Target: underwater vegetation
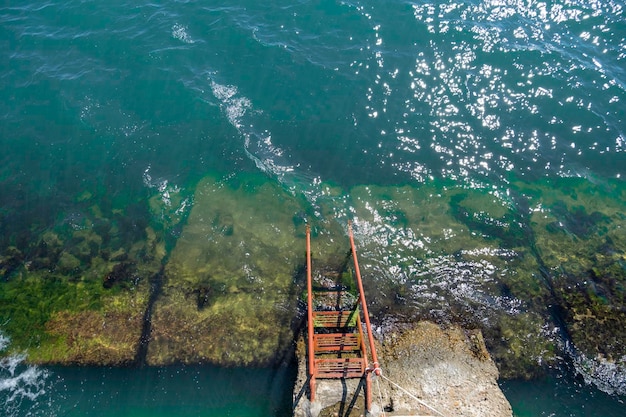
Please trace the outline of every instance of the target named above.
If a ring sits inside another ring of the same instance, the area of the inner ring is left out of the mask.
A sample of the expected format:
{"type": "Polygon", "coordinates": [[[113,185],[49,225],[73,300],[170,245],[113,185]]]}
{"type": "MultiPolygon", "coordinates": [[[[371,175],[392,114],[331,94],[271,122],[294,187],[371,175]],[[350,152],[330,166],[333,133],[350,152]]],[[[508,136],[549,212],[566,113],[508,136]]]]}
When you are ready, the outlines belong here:
{"type": "Polygon", "coordinates": [[[530,183],[512,183],[510,190],[439,182],[391,186],[361,185],[346,189],[323,183],[321,197],[313,201],[292,194],[266,177],[241,173],[224,177],[209,174],[186,193],[163,182],[150,188],[150,195],[127,206],[100,208],[92,195],[77,196],[78,212],[62,216],[26,248],[6,244],[0,257],[0,324],[17,350],[26,350],[30,361],[39,363],[132,364],[213,363],[223,365],[266,365],[284,360],[293,347],[294,334],[303,319],[298,306],[304,283],[304,223],[312,224],[315,275],[327,270],[339,273],[346,267],[348,219],[352,219],[372,319],[378,332],[391,328],[396,321],[430,320],[482,330],[487,345],[504,378],[534,378],[566,357],[586,380],[609,392],[626,393],[626,312],[624,308],[626,275],[626,196],[622,183],[571,177],[530,183]]]}
{"type": "Polygon", "coordinates": [[[534,206],[530,221],[535,234],[537,256],[544,268],[544,274],[552,293],[551,302],[557,305],[564,328],[571,342],[569,348],[577,369],[588,382],[592,382],[608,392],[626,393],[626,238],[625,227],[626,213],[624,189],[617,184],[594,184],[589,181],[555,181],[551,189],[532,190],[534,206]]]}
{"type": "Polygon", "coordinates": [[[350,202],[354,209],[356,232],[360,237],[363,257],[370,263],[363,267],[369,291],[379,295],[367,297],[384,328],[384,317],[403,316],[412,320],[425,318],[445,323],[452,322],[483,329],[488,346],[504,377],[533,377],[544,371],[542,367],[553,365],[564,351],[584,378],[610,392],[626,393],[624,374],[626,362],[624,294],[626,279],[626,249],[624,188],[621,183],[599,183],[581,178],[564,178],[542,182],[517,183],[509,190],[441,185],[415,187],[356,187],[350,191],[350,202]]]}
{"type": "Polygon", "coordinates": [[[95,202],[96,198],[88,191],[77,196],[74,210],[59,217],[51,228],[43,231],[37,240],[22,248],[10,246],[0,255],[0,321],[2,328],[12,339],[11,348],[4,353],[27,350],[29,361],[36,363],[123,365],[133,363],[139,346],[143,323],[143,315],[149,296],[149,279],[159,270],[165,251],[163,240],[149,223],[148,210],[132,201],[125,201],[122,208],[111,205],[104,209],[95,202]]]}
{"type": "Polygon", "coordinates": [[[298,232],[292,220],[294,214],[301,209],[299,203],[279,187],[253,177],[225,180],[209,177],[197,184],[193,207],[165,269],[165,280],[160,297],[155,306],[152,322],[152,340],[149,346],[147,359],[150,364],[209,362],[232,365],[269,363],[280,351],[288,346],[291,336],[290,322],[293,318],[296,286],[293,276],[300,262],[302,248],[298,241],[298,232]]]}

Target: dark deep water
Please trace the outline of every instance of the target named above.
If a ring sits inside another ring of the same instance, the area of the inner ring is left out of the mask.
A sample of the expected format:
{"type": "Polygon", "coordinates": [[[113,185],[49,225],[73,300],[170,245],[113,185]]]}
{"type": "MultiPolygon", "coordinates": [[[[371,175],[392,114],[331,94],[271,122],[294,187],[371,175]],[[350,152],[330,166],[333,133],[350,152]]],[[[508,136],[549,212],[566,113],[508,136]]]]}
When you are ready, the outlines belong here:
{"type": "Polygon", "coordinates": [[[12,379],[2,373],[3,415],[14,416],[165,416],[291,416],[291,392],[287,388],[294,378],[293,369],[229,369],[188,366],[173,366],[164,368],[127,369],[115,368],[53,367],[39,370],[37,375],[29,373],[28,368],[19,368],[19,377],[12,379]],[[8,388],[3,384],[15,383],[15,388],[8,388]]]}
{"type": "MultiPolygon", "coordinates": [[[[123,211],[118,242],[134,240],[146,224],[161,221],[152,216],[145,201],[158,194],[165,201],[176,194],[179,213],[189,212],[196,183],[209,174],[228,178],[242,172],[279,185],[307,202],[309,212],[319,214],[321,205],[333,205],[337,219],[347,216],[354,202],[328,195],[328,183],[345,191],[357,186],[378,186],[387,199],[386,186],[434,184],[483,190],[513,206],[524,191],[521,182],[549,189],[551,179],[581,178],[600,187],[596,199],[618,199],[621,194],[601,187],[609,181],[622,191],[626,164],[626,12],[621,1],[570,0],[549,2],[519,1],[281,1],[146,2],[141,0],[97,2],[67,0],[25,1],[0,4],[0,225],[0,252],[10,247],[25,248],[51,228],[80,229],[94,204],[106,213],[123,211]]],[[[293,370],[184,368],[124,369],[27,367],[14,355],[1,362],[0,402],[9,415],[131,415],[289,415],[293,370]]],[[[519,416],[562,416],[623,415],[623,399],[602,393],[568,372],[556,372],[554,377],[533,382],[503,382],[504,391],[519,416]]],[[[402,236],[394,211],[377,210],[374,218],[387,225],[385,242],[408,241],[405,247],[421,246],[430,236],[402,236]]],[[[396,257],[384,251],[372,253],[370,266],[387,277],[416,259],[404,253],[396,257]]],[[[589,229],[586,218],[571,216],[567,228],[582,235],[589,229]]],[[[624,369],[611,373],[608,386],[626,391],[624,369]]],[[[364,226],[360,238],[376,240],[380,235],[364,226]]],[[[168,244],[174,246],[181,231],[172,226],[168,244]]],[[[592,212],[594,200],[580,198],[579,204],[592,212]]]]}

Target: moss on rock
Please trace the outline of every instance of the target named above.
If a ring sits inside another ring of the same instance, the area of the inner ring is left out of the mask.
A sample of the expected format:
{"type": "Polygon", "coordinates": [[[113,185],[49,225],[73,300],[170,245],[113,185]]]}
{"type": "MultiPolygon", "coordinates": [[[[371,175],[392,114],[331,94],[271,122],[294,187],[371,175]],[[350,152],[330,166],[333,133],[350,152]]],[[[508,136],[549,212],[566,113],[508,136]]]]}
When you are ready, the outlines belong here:
{"type": "Polygon", "coordinates": [[[350,190],[345,200],[350,206],[370,310],[380,324],[388,318],[398,317],[402,320],[430,319],[442,323],[454,322],[470,328],[479,327],[485,332],[488,344],[494,348],[494,359],[502,366],[507,376],[529,376],[541,371],[541,363],[555,361],[555,340],[544,336],[550,317],[546,309],[551,293],[543,281],[536,258],[530,250],[531,234],[524,222],[524,214],[517,211],[514,202],[507,197],[507,193],[489,189],[473,189],[440,183],[417,186],[380,187],[376,186],[357,186],[350,190]],[[527,348],[523,345],[532,341],[534,345],[527,348]]]}
{"type": "Polygon", "coordinates": [[[227,365],[265,364],[271,362],[292,340],[290,324],[294,316],[299,284],[293,281],[304,260],[304,240],[293,222],[294,215],[302,210],[302,203],[276,185],[256,177],[240,175],[235,183],[210,177],[204,179],[197,186],[193,207],[166,267],[166,279],[161,296],[156,304],[152,324],[152,339],[148,351],[148,363],[157,365],[179,362],[194,362],[205,361],[227,365]]]}
{"type": "Polygon", "coordinates": [[[11,264],[10,279],[0,283],[0,320],[3,332],[11,338],[11,350],[2,353],[7,355],[14,351],[27,352],[29,362],[41,363],[109,365],[122,365],[133,361],[138,348],[149,294],[149,278],[159,271],[164,253],[160,240],[150,228],[121,239],[116,236],[128,224],[138,223],[118,209],[104,212],[93,207],[84,213],[73,212],[60,217],[54,228],[43,231],[37,240],[18,257],[10,257],[18,263],[11,264]]]}
{"type": "Polygon", "coordinates": [[[576,350],[586,357],[611,361],[623,368],[626,364],[626,313],[624,309],[626,298],[626,206],[623,187],[616,183],[596,183],[580,178],[566,178],[553,181],[542,187],[529,186],[534,206],[531,218],[538,253],[546,267],[554,294],[569,334],[576,350]]]}

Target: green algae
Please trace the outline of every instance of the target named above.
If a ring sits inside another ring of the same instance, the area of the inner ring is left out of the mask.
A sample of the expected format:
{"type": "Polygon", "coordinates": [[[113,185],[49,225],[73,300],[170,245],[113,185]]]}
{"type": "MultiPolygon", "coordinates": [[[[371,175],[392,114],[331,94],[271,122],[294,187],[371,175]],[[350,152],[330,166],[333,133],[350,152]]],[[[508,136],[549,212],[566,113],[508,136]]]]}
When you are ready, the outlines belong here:
{"type": "Polygon", "coordinates": [[[134,360],[140,339],[149,290],[148,278],[158,271],[164,252],[163,244],[150,226],[137,231],[142,222],[128,217],[124,210],[110,206],[105,210],[94,204],[92,194],[84,191],[76,200],[79,204],[75,211],[60,215],[54,227],[42,231],[37,240],[18,254],[6,249],[1,259],[12,259],[11,269],[5,268],[4,281],[0,283],[0,320],[3,330],[11,339],[12,351],[26,352],[30,363],[64,363],[112,365],[128,364],[134,360]],[[122,268],[129,265],[133,268],[122,268]]]}
{"type": "Polygon", "coordinates": [[[194,205],[165,269],[166,277],[161,296],[155,306],[152,322],[152,339],[148,351],[148,364],[164,364],[176,362],[211,362],[226,365],[266,364],[275,359],[277,353],[287,349],[292,339],[290,324],[296,313],[295,304],[302,283],[293,282],[304,261],[304,241],[293,220],[295,214],[302,211],[303,203],[272,183],[253,176],[248,177],[241,175],[224,181],[208,176],[198,184],[194,198],[194,205]]]}
{"type": "Polygon", "coordinates": [[[354,294],[346,234],[348,219],[352,220],[372,320],[381,326],[387,318],[457,322],[469,328],[480,327],[503,377],[534,377],[559,356],[553,311],[547,306],[556,305],[574,346],[588,357],[618,362],[624,357],[625,220],[624,191],[618,184],[596,183],[583,179],[563,179],[546,182],[513,184],[516,191],[474,188],[434,182],[417,186],[357,186],[347,189],[321,183],[319,198],[308,202],[261,176],[240,174],[223,178],[208,176],[199,182],[192,197],[173,186],[160,187],[158,193],[124,207],[95,205],[96,197],[85,195],[76,198],[85,210],[59,219],[55,228],[44,232],[29,251],[8,247],[0,258],[0,317],[18,349],[27,349],[33,362],[123,364],[132,361],[140,341],[143,315],[149,303],[150,281],[165,261],[162,291],[155,296],[147,364],[212,362],[223,365],[260,365],[274,362],[290,349],[305,282],[305,223],[312,227],[313,277],[336,276],[346,291],[354,294]],[[128,219],[133,211],[151,220],[128,219]]]}
{"type": "Polygon", "coordinates": [[[86,310],[102,308],[101,297],[103,291],[99,285],[78,285],[71,283],[66,277],[41,272],[31,273],[25,273],[0,286],[0,320],[6,324],[2,327],[11,337],[15,346],[20,349],[35,348],[47,339],[48,335],[45,334],[45,326],[54,312],[65,310],[86,310]]]}
{"type": "Polygon", "coordinates": [[[41,343],[39,348],[29,354],[29,360],[41,363],[63,363],[99,365],[126,365],[134,362],[140,339],[143,316],[147,300],[147,291],[136,290],[131,293],[114,291],[97,298],[99,305],[96,309],[68,308],[53,311],[45,325],[47,343],[41,343]]]}
{"type": "Polygon", "coordinates": [[[525,191],[532,196],[533,210],[530,220],[535,237],[536,250],[547,270],[553,294],[563,313],[564,324],[576,350],[587,357],[608,360],[623,366],[626,355],[626,314],[624,310],[626,279],[626,232],[626,205],[623,187],[620,183],[599,183],[580,178],[565,178],[553,181],[543,186],[527,185],[525,191]]]}

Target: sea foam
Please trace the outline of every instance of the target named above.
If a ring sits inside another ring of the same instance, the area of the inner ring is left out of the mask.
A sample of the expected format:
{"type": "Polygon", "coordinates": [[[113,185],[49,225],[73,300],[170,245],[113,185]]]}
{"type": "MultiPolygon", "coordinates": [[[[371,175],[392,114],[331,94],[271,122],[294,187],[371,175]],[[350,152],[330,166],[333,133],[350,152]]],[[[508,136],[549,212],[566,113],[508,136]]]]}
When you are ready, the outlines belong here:
{"type": "MultiPolygon", "coordinates": [[[[45,398],[48,390],[50,376],[48,371],[35,366],[25,364],[26,355],[22,354],[14,354],[0,359],[0,407],[3,411],[3,416],[34,415],[44,415],[43,409],[46,409],[45,415],[54,415],[54,412],[47,406],[41,408],[39,403],[42,396],[45,398]]],[[[0,332],[0,352],[4,352],[10,346],[10,339],[0,332]]]]}

